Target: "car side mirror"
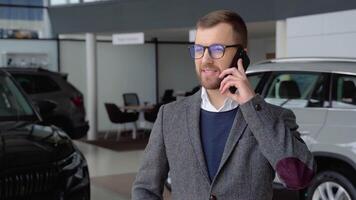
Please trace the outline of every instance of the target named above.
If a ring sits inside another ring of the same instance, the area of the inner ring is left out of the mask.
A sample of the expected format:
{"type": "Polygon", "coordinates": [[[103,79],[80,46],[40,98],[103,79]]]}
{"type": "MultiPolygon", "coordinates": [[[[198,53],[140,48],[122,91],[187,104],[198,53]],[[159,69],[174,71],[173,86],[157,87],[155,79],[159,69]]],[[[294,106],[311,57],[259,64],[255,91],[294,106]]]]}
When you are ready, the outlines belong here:
{"type": "Polygon", "coordinates": [[[57,106],[57,104],[49,100],[35,100],[35,105],[36,105],[41,116],[44,116],[50,114],[57,106]]]}

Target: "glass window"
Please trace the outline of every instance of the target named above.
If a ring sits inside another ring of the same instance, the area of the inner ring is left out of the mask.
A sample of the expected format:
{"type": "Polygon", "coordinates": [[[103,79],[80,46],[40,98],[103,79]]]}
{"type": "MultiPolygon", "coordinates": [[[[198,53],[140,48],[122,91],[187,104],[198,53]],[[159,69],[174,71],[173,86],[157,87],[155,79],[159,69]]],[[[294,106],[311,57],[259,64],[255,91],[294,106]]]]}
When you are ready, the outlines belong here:
{"type": "Polygon", "coordinates": [[[0,76],[0,117],[13,117],[26,115],[34,115],[33,111],[31,107],[10,78],[2,76],[0,76]]]}
{"type": "Polygon", "coordinates": [[[356,76],[346,75],[335,75],[333,82],[332,103],[332,107],[337,108],[356,108],[356,76]]]}
{"type": "Polygon", "coordinates": [[[13,75],[13,76],[20,85],[24,91],[28,94],[32,94],[36,93],[35,84],[35,83],[32,77],[31,76],[21,75],[13,75]]]}
{"type": "Polygon", "coordinates": [[[67,0],[51,0],[51,5],[62,5],[67,3],[67,0]]]}
{"type": "Polygon", "coordinates": [[[57,83],[53,81],[50,77],[44,76],[35,76],[34,79],[35,77],[36,92],[39,93],[44,93],[55,92],[60,90],[60,88],[57,84],[57,83]]]}
{"type": "Polygon", "coordinates": [[[247,75],[250,82],[254,90],[255,88],[255,91],[258,84],[263,76],[264,73],[252,73],[254,74],[249,74],[247,75]]]}
{"type": "Polygon", "coordinates": [[[266,101],[276,105],[287,107],[322,107],[324,103],[325,91],[324,85],[325,81],[325,77],[320,74],[316,73],[292,72],[283,72],[274,74],[266,94],[266,101]]]}
{"type": "Polygon", "coordinates": [[[38,75],[25,75],[15,74],[14,77],[24,90],[27,94],[35,94],[44,93],[55,92],[60,90],[60,87],[50,78],[46,76],[38,75]]]}

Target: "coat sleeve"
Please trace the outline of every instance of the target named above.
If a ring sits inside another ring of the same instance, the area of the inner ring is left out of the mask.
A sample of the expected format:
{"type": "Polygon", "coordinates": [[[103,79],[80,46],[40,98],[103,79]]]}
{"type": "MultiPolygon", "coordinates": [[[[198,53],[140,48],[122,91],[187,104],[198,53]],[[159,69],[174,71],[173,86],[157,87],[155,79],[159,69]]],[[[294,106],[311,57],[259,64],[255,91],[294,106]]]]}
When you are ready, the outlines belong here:
{"type": "Polygon", "coordinates": [[[282,108],[278,109],[270,104],[266,103],[262,97],[257,95],[253,98],[240,106],[244,117],[249,127],[257,141],[260,150],[265,157],[269,162],[276,172],[278,176],[287,188],[298,190],[307,187],[315,173],[316,166],[312,155],[299,133],[294,114],[291,110],[282,108]],[[277,112],[277,110],[282,110],[281,112],[277,112]]]}
{"type": "Polygon", "coordinates": [[[163,199],[162,195],[164,187],[164,183],[167,177],[169,169],[168,163],[166,155],[165,146],[163,136],[163,114],[164,106],[162,106],[159,112],[155,123],[151,132],[149,141],[144,152],[143,160],[142,161],[137,175],[132,188],[132,200],[150,200],[163,199]]]}

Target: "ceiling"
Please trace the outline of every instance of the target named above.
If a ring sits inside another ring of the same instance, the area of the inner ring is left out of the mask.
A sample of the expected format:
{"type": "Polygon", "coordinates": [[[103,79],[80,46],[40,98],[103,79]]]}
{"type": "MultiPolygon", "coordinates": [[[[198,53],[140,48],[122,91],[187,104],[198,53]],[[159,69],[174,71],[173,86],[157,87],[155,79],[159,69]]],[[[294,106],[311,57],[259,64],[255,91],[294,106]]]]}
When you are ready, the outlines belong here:
{"type": "MultiPolygon", "coordinates": [[[[145,31],[144,33],[146,41],[149,41],[156,37],[160,41],[170,41],[185,42],[189,41],[189,30],[194,29],[193,27],[191,28],[169,29],[160,29],[145,31]]],[[[275,21],[269,21],[265,22],[259,22],[247,23],[248,33],[250,39],[261,38],[268,38],[275,37],[276,24],[275,21]]],[[[84,39],[84,35],[78,34],[66,34],[64,35],[60,35],[60,38],[81,39],[84,39]]],[[[98,39],[105,40],[111,40],[112,33],[102,33],[98,35],[98,39]]]]}

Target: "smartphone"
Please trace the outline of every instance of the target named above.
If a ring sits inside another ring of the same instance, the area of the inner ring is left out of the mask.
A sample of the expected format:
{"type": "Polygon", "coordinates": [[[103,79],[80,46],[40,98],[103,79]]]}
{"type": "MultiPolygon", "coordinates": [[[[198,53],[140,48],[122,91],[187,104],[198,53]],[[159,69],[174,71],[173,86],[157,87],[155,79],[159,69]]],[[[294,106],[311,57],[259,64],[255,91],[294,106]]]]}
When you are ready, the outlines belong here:
{"type": "MultiPolygon", "coordinates": [[[[237,63],[238,59],[242,58],[244,70],[246,71],[248,66],[249,66],[250,62],[250,60],[246,52],[243,48],[242,46],[240,47],[238,47],[236,54],[234,56],[230,65],[230,67],[234,67],[238,68],[237,63]]],[[[237,89],[237,88],[233,86],[229,88],[229,91],[233,94],[235,94],[237,89]]]]}

